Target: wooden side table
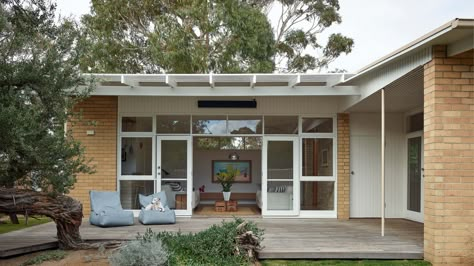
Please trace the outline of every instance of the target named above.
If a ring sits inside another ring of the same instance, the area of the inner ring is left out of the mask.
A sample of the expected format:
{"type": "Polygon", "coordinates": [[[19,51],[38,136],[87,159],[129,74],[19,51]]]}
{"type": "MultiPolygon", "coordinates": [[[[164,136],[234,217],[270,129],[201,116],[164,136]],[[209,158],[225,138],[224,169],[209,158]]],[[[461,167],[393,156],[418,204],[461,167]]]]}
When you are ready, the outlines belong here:
{"type": "Polygon", "coordinates": [[[226,210],[226,205],[225,201],[216,201],[215,204],[215,211],[218,212],[225,212],[226,210]]]}
{"type": "Polygon", "coordinates": [[[185,194],[176,194],[175,201],[175,208],[178,209],[186,209],[187,207],[187,195],[185,194]]]}
{"type": "Polygon", "coordinates": [[[227,200],[226,211],[228,211],[237,212],[238,210],[238,205],[237,201],[233,200],[229,200],[228,202],[227,200]]]}

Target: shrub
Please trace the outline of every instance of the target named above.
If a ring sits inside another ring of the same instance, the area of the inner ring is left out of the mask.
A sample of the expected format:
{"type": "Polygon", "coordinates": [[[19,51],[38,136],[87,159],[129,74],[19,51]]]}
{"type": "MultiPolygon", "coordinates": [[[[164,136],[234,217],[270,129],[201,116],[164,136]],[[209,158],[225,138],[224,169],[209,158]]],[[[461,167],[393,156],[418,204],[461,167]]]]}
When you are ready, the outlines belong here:
{"type": "Polygon", "coordinates": [[[137,265],[135,266],[150,265],[167,265],[168,259],[168,253],[162,244],[161,240],[157,239],[154,239],[150,241],[146,241],[134,240],[129,242],[120,247],[119,250],[110,257],[109,260],[112,265],[123,266],[130,266],[137,265]]]}
{"type": "Polygon", "coordinates": [[[48,251],[43,253],[28,260],[21,265],[23,266],[40,264],[46,261],[52,261],[50,260],[58,261],[62,259],[66,256],[66,252],[62,250],[55,250],[51,251],[48,251]]]}
{"type": "Polygon", "coordinates": [[[163,232],[154,232],[148,228],[144,235],[140,235],[136,238],[142,242],[152,242],[156,240],[161,240],[170,253],[169,264],[174,265],[240,265],[247,264],[256,259],[255,256],[249,256],[248,247],[252,246],[252,252],[260,250],[260,244],[263,239],[263,230],[259,229],[254,222],[244,222],[241,218],[237,218],[229,222],[223,222],[219,225],[214,225],[203,231],[195,234],[191,234],[163,232]],[[247,232],[251,232],[255,242],[250,245],[244,245],[238,237],[247,232]]]}

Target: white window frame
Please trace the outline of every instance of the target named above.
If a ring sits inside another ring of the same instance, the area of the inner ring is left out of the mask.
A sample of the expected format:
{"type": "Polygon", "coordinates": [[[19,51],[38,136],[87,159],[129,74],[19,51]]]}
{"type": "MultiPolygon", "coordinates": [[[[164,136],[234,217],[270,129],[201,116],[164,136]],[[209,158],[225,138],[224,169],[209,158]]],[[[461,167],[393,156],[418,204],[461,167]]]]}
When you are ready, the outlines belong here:
{"type": "MultiPolygon", "coordinates": [[[[313,182],[320,182],[325,181],[334,182],[334,193],[333,197],[334,206],[334,210],[300,210],[300,217],[315,218],[337,218],[337,211],[338,207],[337,202],[337,154],[337,115],[316,115],[312,114],[310,115],[300,115],[298,129],[299,127],[299,174],[300,172],[298,187],[300,188],[302,181],[313,182]],[[303,176],[303,162],[302,158],[303,146],[303,139],[332,139],[333,146],[332,157],[333,162],[332,169],[332,176],[303,176]],[[303,118],[332,118],[333,125],[333,129],[331,133],[303,133],[303,118]]],[[[297,195],[299,199],[302,195],[297,195]]],[[[297,190],[301,193],[301,189],[297,190]]],[[[300,208],[299,204],[298,208],[300,208]]]]}

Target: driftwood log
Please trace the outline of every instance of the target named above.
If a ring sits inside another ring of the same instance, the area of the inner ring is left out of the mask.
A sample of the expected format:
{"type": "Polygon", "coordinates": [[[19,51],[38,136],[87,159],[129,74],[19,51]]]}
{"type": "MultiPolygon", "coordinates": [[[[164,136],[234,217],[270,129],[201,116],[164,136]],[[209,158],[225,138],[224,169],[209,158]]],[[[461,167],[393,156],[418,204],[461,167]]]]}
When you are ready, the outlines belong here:
{"type": "Polygon", "coordinates": [[[0,213],[12,213],[23,214],[26,212],[30,215],[43,215],[51,218],[56,223],[58,244],[61,249],[87,249],[98,248],[99,246],[112,247],[117,246],[121,242],[93,243],[85,243],[80,236],[79,228],[83,219],[82,205],[80,202],[68,196],[60,195],[53,197],[46,193],[27,190],[22,190],[11,188],[0,188],[0,213]]]}
{"type": "Polygon", "coordinates": [[[260,240],[253,232],[246,229],[247,221],[244,222],[237,226],[237,234],[236,241],[235,254],[245,254],[251,262],[257,261],[258,253],[262,248],[260,244],[260,240]]]}

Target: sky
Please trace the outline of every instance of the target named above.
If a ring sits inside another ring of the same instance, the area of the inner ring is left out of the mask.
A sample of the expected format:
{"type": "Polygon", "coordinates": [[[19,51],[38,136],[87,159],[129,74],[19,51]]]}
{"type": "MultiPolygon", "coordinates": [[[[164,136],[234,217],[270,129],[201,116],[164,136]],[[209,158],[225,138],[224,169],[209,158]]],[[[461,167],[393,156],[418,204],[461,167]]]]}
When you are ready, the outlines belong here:
{"type": "MultiPolygon", "coordinates": [[[[474,0],[340,0],[340,14],[342,18],[342,23],[329,28],[322,34],[321,39],[327,38],[330,33],[340,33],[354,39],[355,44],[351,53],[347,55],[342,55],[329,66],[329,70],[337,68],[353,73],[374,61],[444,24],[455,18],[474,18],[474,0]]],[[[90,0],[57,0],[58,10],[61,15],[78,17],[90,11],[90,0]]],[[[322,69],[321,74],[327,71],[322,69]]]]}

